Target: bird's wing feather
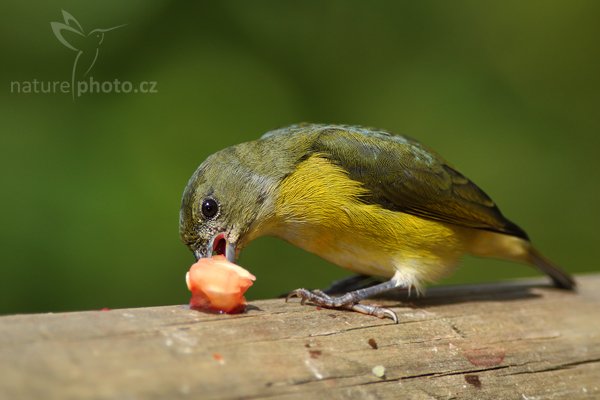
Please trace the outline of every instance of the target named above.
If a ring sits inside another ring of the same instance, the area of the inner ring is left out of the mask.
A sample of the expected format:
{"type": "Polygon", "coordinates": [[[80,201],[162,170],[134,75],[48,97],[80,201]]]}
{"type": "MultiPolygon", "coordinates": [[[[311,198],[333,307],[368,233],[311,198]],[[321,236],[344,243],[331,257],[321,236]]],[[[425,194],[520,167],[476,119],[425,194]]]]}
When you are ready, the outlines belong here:
{"type": "Polygon", "coordinates": [[[385,132],[371,131],[361,128],[324,128],[316,137],[312,147],[313,151],[322,155],[346,170],[351,178],[360,182],[369,190],[370,194],[361,200],[369,203],[378,204],[387,209],[403,212],[433,220],[455,224],[460,226],[493,231],[527,239],[527,235],[523,230],[503,216],[493,201],[476,185],[445,162],[441,157],[418,142],[407,137],[391,135],[385,132]]]}

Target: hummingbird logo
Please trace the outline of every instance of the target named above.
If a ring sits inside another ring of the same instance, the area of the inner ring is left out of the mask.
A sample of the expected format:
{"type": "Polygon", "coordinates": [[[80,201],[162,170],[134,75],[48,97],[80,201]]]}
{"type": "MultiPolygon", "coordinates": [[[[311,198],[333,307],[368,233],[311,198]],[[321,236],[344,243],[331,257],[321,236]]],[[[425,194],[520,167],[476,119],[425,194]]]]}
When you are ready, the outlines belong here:
{"type": "Polygon", "coordinates": [[[105,33],[125,26],[125,24],[109,28],[92,30],[86,34],[81,25],[71,14],[62,9],[62,15],[65,22],[51,22],[50,24],[53,32],[59,41],[65,46],[76,53],[73,65],[71,77],[71,91],[74,100],[75,94],[74,88],[76,80],[87,76],[97,61],[101,46],[104,40],[105,33]]]}

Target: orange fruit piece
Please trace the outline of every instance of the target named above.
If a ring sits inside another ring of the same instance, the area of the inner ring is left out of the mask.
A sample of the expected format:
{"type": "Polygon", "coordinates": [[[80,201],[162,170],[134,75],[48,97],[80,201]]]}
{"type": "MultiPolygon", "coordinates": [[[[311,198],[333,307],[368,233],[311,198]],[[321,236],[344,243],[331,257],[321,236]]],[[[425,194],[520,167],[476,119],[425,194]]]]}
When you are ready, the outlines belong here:
{"type": "Polygon", "coordinates": [[[192,293],[190,301],[190,307],[197,309],[216,312],[233,313],[244,312],[246,304],[245,293],[256,278],[249,272],[243,268],[229,261],[222,255],[217,255],[210,258],[203,258],[192,265],[186,276],[186,281],[188,288],[192,293]]]}

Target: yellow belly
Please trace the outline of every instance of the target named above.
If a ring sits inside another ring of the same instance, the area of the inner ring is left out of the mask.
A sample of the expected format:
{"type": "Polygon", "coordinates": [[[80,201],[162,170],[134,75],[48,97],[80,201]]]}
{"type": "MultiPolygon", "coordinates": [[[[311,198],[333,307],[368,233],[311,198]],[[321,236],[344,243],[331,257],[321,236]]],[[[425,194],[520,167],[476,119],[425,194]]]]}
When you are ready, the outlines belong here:
{"type": "Polygon", "coordinates": [[[312,156],[298,166],[294,173],[283,180],[279,188],[273,219],[262,233],[278,236],[301,248],[318,255],[331,262],[359,273],[387,277],[395,277],[400,285],[411,285],[419,288],[422,282],[436,280],[452,270],[464,252],[465,230],[456,226],[428,220],[404,213],[387,210],[377,205],[365,204],[359,201],[360,196],[365,194],[365,190],[359,182],[351,180],[341,168],[318,156],[312,156]]]}

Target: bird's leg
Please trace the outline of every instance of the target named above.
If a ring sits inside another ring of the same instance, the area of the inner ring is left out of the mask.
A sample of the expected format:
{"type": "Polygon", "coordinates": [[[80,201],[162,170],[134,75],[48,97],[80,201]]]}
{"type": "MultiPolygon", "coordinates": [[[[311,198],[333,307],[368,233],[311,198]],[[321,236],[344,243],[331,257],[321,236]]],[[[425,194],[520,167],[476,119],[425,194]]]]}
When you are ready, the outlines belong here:
{"type": "Polygon", "coordinates": [[[364,275],[360,274],[347,277],[341,279],[333,282],[327,289],[322,291],[328,295],[341,294],[360,289],[368,288],[382,282],[381,280],[375,277],[368,275],[364,275]]]}
{"type": "MultiPolygon", "coordinates": [[[[326,289],[321,291],[330,296],[333,295],[343,294],[360,289],[362,289],[370,287],[382,282],[379,278],[373,276],[360,274],[343,278],[334,282],[326,289]]],[[[278,298],[286,298],[291,294],[288,292],[278,296],[278,298]]]]}
{"type": "Polygon", "coordinates": [[[337,309],[347,309],[370,315],[376,316],[380,318],[384,318],[388,317],[397,323],[398,319],[395,313],[387,308],[383,308],[378,306],[358,304],[361,300],[381,294],[397,287],[397,281],[392,279],[388,281],[369,287],[352,291],[338,297],[332,297],[320,290],[311,291],[302,288],[290,292],[286,299],[286,301],[293,297],[297,297],[301,299],[301,304],[308,302],[323,307],[337,309]]]}
{"type": "MultiPolygon", "coordinates": [[[[375,285],[381,283],[381,279],[374,276],[358,274],[360,275],[352,275],[333,282],[327,289],[320,291],[330,296],[337,294],[342,294],[354,291],[360,289],[365,289],[375,285]]],[[[291,294],[288,292],[277,296],[279,298],[285,298],[291,294]]]]}

